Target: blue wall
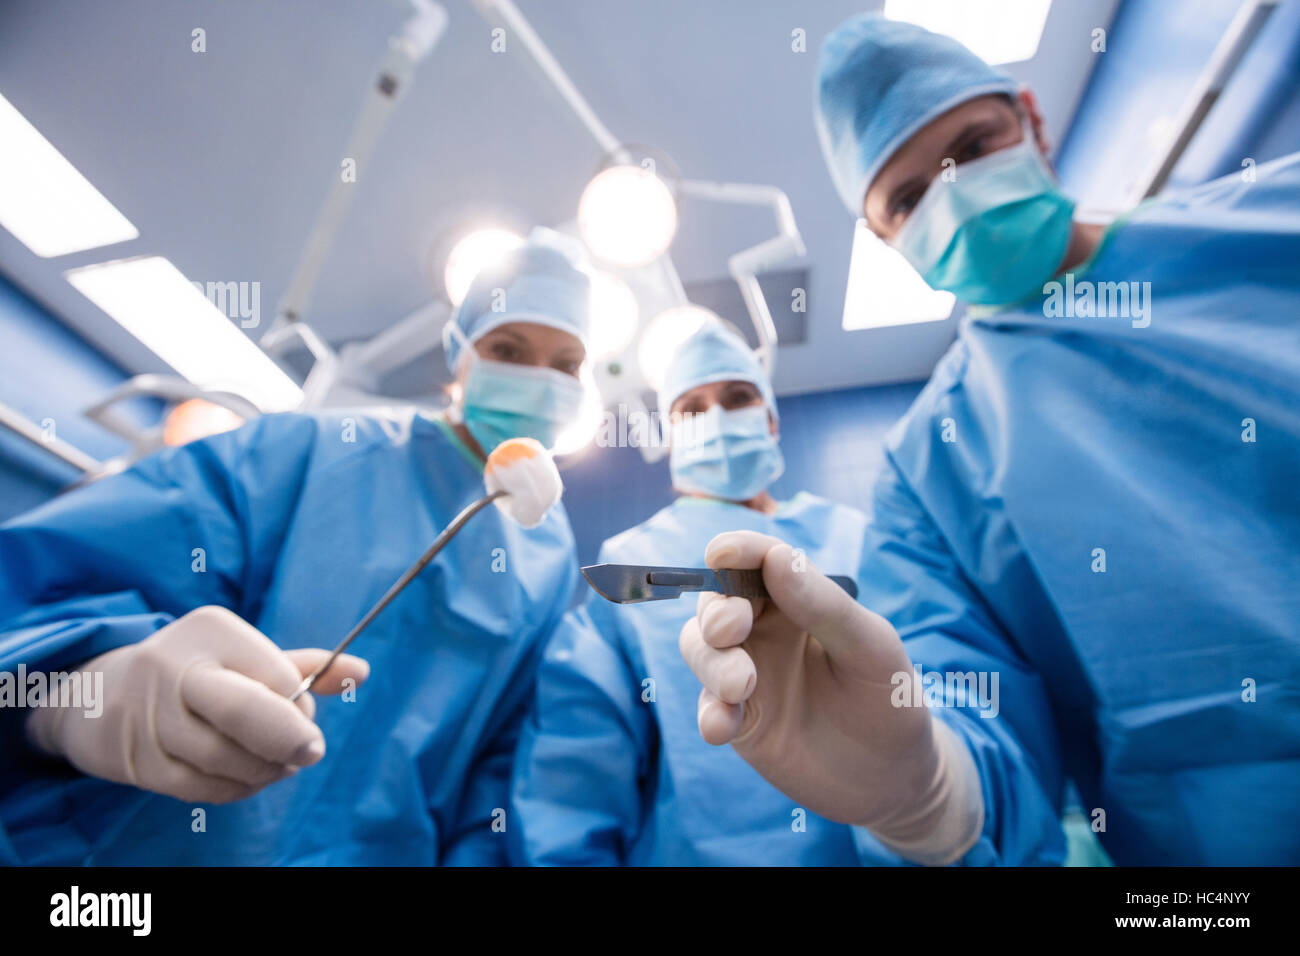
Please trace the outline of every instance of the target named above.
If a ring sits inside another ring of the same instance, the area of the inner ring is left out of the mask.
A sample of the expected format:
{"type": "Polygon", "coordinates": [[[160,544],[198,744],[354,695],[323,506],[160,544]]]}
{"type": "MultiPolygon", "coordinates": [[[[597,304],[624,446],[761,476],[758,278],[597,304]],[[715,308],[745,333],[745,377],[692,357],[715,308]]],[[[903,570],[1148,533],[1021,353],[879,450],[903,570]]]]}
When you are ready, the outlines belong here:
{"type": "MultiPolygon", "coordinates": [[[[1224,0],[1124,0],[1107,32],[1105,53],[1097,53],[1094,72],[1057,157],[1057,167],[1068,191],[1089,206],[1122,209],[1129,185],[1144,171],[1156,145],[1149,132],[1154,122],[1176,116],[1240,4],[1224,0]]],[[[1169,188],[1193,185],[1241,170],[1245,158],[1260,163],[1300,150],[1300,3],[1287,3],[1275,10],[1254,42],[1170,177],[1169,188]]]]}
{"type": "MultiPolygon", "coordinates": [[[[127,378],[124,373],[5,279],[0,279],[0,401],[38,424],[52,419],[55,435],[93,456],[104,460],[125,451],[125,443],[82,417],[80,411],[127,378]]],[[[77,471],[5,429],[0,427],[0,522],[37,505],[80,477],[77,471]]]]}
{"type": "MultiPolygon", "coordinates": [[[[883,461],[882,440],[885,433],[910,405],[922,383],[826,392],[780,399],[781,441],[788,468],[772,489],[777,498],[786,498],[803,489],[867,511],[872,480],[883,461]]],[[[584,457],[564,470],[565,501],[576,535],[579,559],[584,564],[594,563],[601,541],[646,519],[673,499],[666,460],[647,465],[636,448],[592,448],[584,457]]]]}

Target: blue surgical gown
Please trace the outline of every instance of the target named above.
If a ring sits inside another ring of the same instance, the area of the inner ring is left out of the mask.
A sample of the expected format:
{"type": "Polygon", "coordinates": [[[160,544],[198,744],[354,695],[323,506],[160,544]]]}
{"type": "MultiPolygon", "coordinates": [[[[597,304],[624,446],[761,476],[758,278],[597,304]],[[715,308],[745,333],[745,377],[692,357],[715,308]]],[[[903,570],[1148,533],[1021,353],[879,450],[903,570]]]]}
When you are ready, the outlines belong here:
{"type": "Polygon", "coordinates": [[[893,620],[921,671],[998,674],[998,716],[985,718],[973,707],[940,709],[969,744],[981,773],[987,814],[983,835],[965,862],[1058,862],[1064,852],[1058,805],[1064,776],[1074,779],[1106,852],[1119,864],[1300,864],[1300,304],[1300,159],[1299,155],[1257,167],[1253,183],[1234,176],[1142,207],[1110,228],[1094,260],[1075,271],[1074,313],[1039,300],[971,318],[887,444],[887,465],[878,482],[862,572],[862,602],[893,620]],[[1082,281],[1111,296],[1101,282],[1150,283],[1147,315],[1089,316],[1082,281]]]}
{"type": "MultiPolygon", "coordinates": [[[[328,745],[323,761],[238,803],[203,807],[83,775],[22,750],[18,714],[6,714],[0,794],[0,862],[39,864],[447,864],[504,862],[510,760],[542,645],[559,626],[578,578],[571,529],[559,508],[537,529],[523,530],[491,507],[477,515],[355,642],[351,651],[371,661],[371,675],[350,700],[319,696],[317,718],[328,745]]],[[[123,473],[61,497],[0,527],[0,670],[64,668],[145,637],[196,606],[215,604],[229,607],[284,648],[332,647],[425,549],[459,510],[482,494],[482,467],[440,420],[408,412],[268,415],[238,430],[153,455],[123,473]]]]}
{"type": "MultiPolygon", "coordinates": [[[[701,740],[696,721],[700,685],[678,652],[678,633],[697,608],[696,594],[673,600],[616,606],[594,595],[587,606],[592,626],[567,628],[549,642],[539,669],[536,704],[521,735],[512,791],[511,851],[517,863],[573,865],[858,865],[852,831],[804,810],[765,781],[729,747],[714,747],[701,740]]],[[[800,493],[769,516],[736,504],[684,496],[639,525],[604,543],[599,562],[701,567],[707,541],[724,530],[747,529],[773,535],[806,552],[812,562],[829,573],[854,573],[858,566],[866,520],[860,512],[800,493]]]]}

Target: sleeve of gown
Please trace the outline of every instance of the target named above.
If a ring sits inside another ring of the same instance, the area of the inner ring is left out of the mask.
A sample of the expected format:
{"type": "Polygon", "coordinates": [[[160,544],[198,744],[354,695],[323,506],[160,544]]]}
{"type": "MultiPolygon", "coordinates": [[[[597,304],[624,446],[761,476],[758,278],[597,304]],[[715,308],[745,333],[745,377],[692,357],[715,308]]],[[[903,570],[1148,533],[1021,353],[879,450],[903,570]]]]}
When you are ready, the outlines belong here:
{"type": "Polygon", "coordinates": [[[0,526],[0,669],[64,667],[144,638],[174,618],[204,604],[219,604],[251,617],[273,571],[283,533],[296,501],[315,423],[296,416],[268,416],[235,431],[157,453],[125,471],[59,497],[0,526]]]}
{"type": "Polygon", "coordinates": [[[539,671],[534,706],[524,726],[516,758],[512,795],[512,815],[516,828],[511,844],[512,862],[533,865],[616,865],[626,862],[627,849],[639,829],[642,816],[642,786],[653,741],[652,723],[637,680],[617,639],[616,605],[594,600],[589,607],[572,612],[547,646],[539,671]]]}
{"type": "MultiPolygon", "coordinates": [[[[0,526],[0,671],[49,671],[69,668],[105,652],[141,640],[179,616],[202,605],[221,604],[248,618],[255,617],[276,561],[310,451],[315,422],[302,416],[265,416],[241,429],[154,454],[126,471],[64,494],[0,526]]],[[[0,763],[33,759],[23,744],[21,709],[9,708],[0,717],[0,763]]],[[[11,764],[0,777],[18,778],[11,764]]]]}
{"type": "MultiPolygon", "coordinates": [[[[974,699],[935,708],[936,715],[950,725],[967,744],[980,774],[985,807],[985,825],[977,844],[963,857],[962,864],[1058,865],[1064,858],[1065,848],[1057,803],[1064,784],[1060,746],[1042,679],[1025,661],[957,563],[945,539],[891,461],[887,463],[874,489],[874,514],[867,535],[860,581],[864,588],[859,601],[889,619],[898,631],[920,673],[985,674],[995,706],[983,707],[974,699]]],[[[883,851],[871,836],[860,830],[857,843],[866,863],[883,851]]]]}

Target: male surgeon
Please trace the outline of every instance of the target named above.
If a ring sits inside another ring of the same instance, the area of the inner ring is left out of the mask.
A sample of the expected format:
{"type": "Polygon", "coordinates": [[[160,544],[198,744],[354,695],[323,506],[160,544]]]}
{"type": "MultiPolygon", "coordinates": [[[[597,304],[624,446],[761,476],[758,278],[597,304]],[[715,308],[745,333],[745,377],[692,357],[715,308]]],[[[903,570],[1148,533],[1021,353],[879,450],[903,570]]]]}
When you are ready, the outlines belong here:
{"type": "MultiPolygon", "coordinates": [[[[567,629],[550,642],[540,667],[535,707],[523,731],[514,774],[512,850],[518,863],[570,865],[857,865],[851,828],[821,818],[777,791],[733,752],[715,750],[701,740],[696,729],[697,684],[678,651],[677,636],[696,608],[691,598],[616,606],[593,594],[589,606],[592,630],[567,629]]],[[[658,397],[662,419],[672,418],[670,465],[677,500],[644,522],[603,543],[599,563],[698,566],[706,543],[723,529],[746,528],[789,544],[794,566],[812,563],[852,576],[858,564],[866,521],[861,513],[803,492],[779,502],[768,489],[785,467],[777,439],[777,410],[769,378],[748,345],[719,322],[709,323],[675,351],[658,397]]]]}
{"type": "Polygon", "coordinates": [[[888,442],[864,553],[859,607],[819,574],[791,574],[788,544],[748,529],[721,535],[706,548],[711,567],[761,568],[772,600],[765,604],[706,594],[682,634],[683,654],[703,684],[698,725],[706,741],[727,743],[779,789],[828,818],[856,825],[868,860],[884,846],[917,863],[1051,864],[1064,856],[1059,812],[1065,778],[1074,780],[1103,846],[1117,864],[1294,864],[1300,857],[1295,801],[1300,782],[1300,154],[1259,165],[1252,183],[1235,176],[1142,204],[1105,228],[1082,223],[1049,168],[1034,100],[959,44],[911,25],[865,14],[842,24],[822,47],[816,90],[819,131],[832,178],[851,214],[899,251],[929,283],[973,305],[956,341],[888,442]],[[965,692],[934,699],[919,687],[933,673],[999,679],[998,707],[965,692]],[[1146,316],[1095,304],[1143,283],[1150,291],[1146,316]],[[1064,288],[1092,291],[1094,308],[1058,309],[1064,288]]]}

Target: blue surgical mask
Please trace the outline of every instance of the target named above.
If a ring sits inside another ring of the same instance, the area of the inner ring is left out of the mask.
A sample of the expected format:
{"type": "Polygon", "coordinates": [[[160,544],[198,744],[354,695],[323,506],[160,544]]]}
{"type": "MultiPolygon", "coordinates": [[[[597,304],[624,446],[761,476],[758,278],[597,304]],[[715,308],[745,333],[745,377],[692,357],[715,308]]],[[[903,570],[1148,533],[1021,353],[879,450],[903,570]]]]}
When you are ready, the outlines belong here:
{"type": "Polygon", "coordinates": [[[687,416],[671,427],[670,469],[674,486],[681,491],[703,494],[731,501],[749,500],[767,488],[784,471],[784,460],[777,441],[770,431],[767,406],[758,405],[727,411],[715,405],[705,412],[687,416]]]}
{"type": "Polygon", "coordinates": [[[584,397],[584,388],[577,378],[554,369],[485,360],[470,351],[469,358],[471,365],[467,374],[460,414],[466,428],[487,454],[503,441],[517,437],[532,437],[549,449],[553,448],[561,431],[577,421],[584,397]]]}
{"type": "Polygon", "coordinates": [[[1028,130],[1022,142],[955,167],[955,180],[943,181],[942,174],[932,182],[892,243],[932,288],[947,290],[969,304],[996,305],[1014,302],[1036,292],[1054,276],[1066,252],[1072,228],[1074,202],[1060,191],[1054,177],[1039,153],[1028,130]]]}

